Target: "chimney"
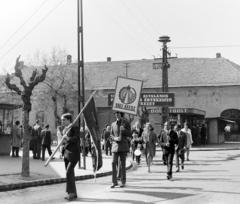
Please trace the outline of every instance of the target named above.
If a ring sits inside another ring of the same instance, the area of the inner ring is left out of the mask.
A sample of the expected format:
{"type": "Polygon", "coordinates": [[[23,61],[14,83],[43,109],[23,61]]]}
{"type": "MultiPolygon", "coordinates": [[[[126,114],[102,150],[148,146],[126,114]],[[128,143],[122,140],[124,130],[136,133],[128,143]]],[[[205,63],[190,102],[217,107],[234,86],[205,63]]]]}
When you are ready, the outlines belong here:
{"type": "Polygon", "coordinates": [[[67,65],[70,65],[72,62],[72,56],[71,55],[67,55],[67,65]]]}
{"type": "Polygon", "coordinates": [[[111,57],[107,57],[107,62],[111,62],[111,57]]]}
{"type": "Polygon", "coordinates": [[[216,53],[216,58],[221,58],[221,53],[216,53]]]}

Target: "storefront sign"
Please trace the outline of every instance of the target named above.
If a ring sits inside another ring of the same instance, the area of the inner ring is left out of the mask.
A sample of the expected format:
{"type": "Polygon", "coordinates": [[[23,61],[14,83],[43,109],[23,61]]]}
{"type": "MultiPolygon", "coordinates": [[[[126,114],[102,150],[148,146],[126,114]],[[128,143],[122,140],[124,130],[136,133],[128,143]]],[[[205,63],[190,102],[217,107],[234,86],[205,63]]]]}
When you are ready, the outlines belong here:
{"type": "Polygon", "coordinates": [[[143,93],[142,95],[141,93],[140,104],[142,106],[150,107],[161,106],[174,106],[174,93],[143,93]]]}
{"type": "MultiPolygon", "coordinates": [[[[142,93],[140,99],[140,106],[153,107],[171,106],[174,106],[175,99],[174,97],[174,93],[142,93]]],[[[108,104],[110,107],[113,103],[114,98],[114,94],[109,94],[108,97],[108,104]]]]}
{"type": "MultiPolygon", "coordinates": [[[[206,113],[205,111],[192,108],[169,108],[169,113],[172,114],[188,114],[201,115],[205,115],[206,113]]],[[[151,113],[162,113],[162,109],[157,107],[147,107],[148,112],[151,113]]]]}
{"type": "Polygon", "coordinates": [[[138,108],[141,91],[143,82],[140,80],[118,77],[117,80],[114,98],[113,105],[113,110],[128,113],[133,115],[137,115],[138,108]]]}

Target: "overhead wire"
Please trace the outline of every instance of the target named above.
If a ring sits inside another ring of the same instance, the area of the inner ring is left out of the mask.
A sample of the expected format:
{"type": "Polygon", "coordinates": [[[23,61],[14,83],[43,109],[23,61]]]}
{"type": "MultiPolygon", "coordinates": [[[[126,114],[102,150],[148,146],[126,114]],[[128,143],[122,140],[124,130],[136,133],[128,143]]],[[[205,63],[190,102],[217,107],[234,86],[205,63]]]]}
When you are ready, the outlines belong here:
{"type": "MultiPolygon", "coordinates": [[[[113,16],[110,12],[111,11],[115,9],[109,9],[109,6],[107,10],[106,7],[103,7],[102,6],[100,3],[98,7],[99,8],[102,7],[102,10],[101,8],[101,12],[105,12],[105,14],[109,16],[108,19],[114,22],[117,27],[122,29],[121,30],[125,33],[125,34],[132,39],[132,43],[133,41],[136,45],[138,47],[142,49],[143,49],[148,52],[151,57],[152,55],[152,50],[145,46],[142,41],[138,41],[136,38],[136,34],[134,34],[131,32],[129,32],[129,29],[120,22],[122,21],[119,21],[119,19],[115,17],[115,13],[116,14],[115,12],[113,16]]],[[[110,7],[110,4],[109,5],[110,7]]]]}
{"type": "Polygon", "coordinates": [[[63,0],[60,2],[54,7],[45,15],[28,31],[25,35],[10,48],[2,55],[1,54],[0,59],[2,59],[10,52],[18,45],[30,34],[44,21],[47,17],[61,5],[64,1],[65,0],[63,0]]]}
{"type": "MultiPolygon", "coordinates": [[[[135,3],[133,7],[131,8],[136,8],[136,11],[137,9],[139,13],[142,18],[145,19],[146,23],[147,21],[147,24],[151,30],[155,33],[159,33],[159,31],[152,22],[145,14],[145,13],[142,9],[138,4],[139,4],[138,0],[135,0],[135,3]]],[[[129,1],[127,2],[131,2],[133,1],[129,1]]]]}
{"type": "Polygon", "coordinates": [[[179,49],[193,49],[198,48],[196,49],[203,48],[217,48],[232,47],[240,47],[240,44],[235,44],[230,45],[211,45],[195,46],[169,46],[170,48],[179,49]]]}
{"type": "Polygon", "coordinates": [[[20,30],[34,17],[41,9],[46,3],[49,0],[46,0],[42,2],[34,11],[20,26],[16,29],[4,43],[0,46],[0,50],[2,50],[7,44],[20,30]]]}
{"type": "MultiPolygon", "coordinates": [[[[152,36],[152,31],[151,34],[147,31],[149,30],[144,22],[140,19],[138,15],[135,14],[132,10],[126,3],[124,0],[119,0],[119,1],[122,5],[128,12],[132,17],[133,18],[129,18],[133,20],[132,22],[135,23],[133,22],[134,20],[136,24],[135,24],[137,29],[139,33],[143,33],[144,34],[143,37],[144,37],[143,40],[148,44],[150,43],[148,42],[155,43],[154,38],[154,36],[152,36]]],[[[128,22],[130,22],[129,20],[128,22]]]]}

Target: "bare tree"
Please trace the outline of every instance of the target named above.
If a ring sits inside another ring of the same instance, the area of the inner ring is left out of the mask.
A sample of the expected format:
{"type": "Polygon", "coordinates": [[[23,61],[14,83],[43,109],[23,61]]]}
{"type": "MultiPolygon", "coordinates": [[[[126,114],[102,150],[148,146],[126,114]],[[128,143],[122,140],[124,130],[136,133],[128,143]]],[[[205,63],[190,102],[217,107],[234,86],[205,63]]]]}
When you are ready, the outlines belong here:
{"type": "Polygon", "coordinates": [[[10,82],[12,78],[8,73],[7,76],[5,80],[5,83],[9,89],[15,91],[19,96],[20,94],[23,104],[23,109],[22,107],[23,115],[22,121],[23,125],[23,148],[22,169],[22,176],[28,177],[30,175],[29,166],[29,143],[31,138],[30,133],[29,118],[29,114],[31,110],[31,100],[32,92],[35,86],[37,86],[39,83],[44,81],[46,77],[46,75],[48,68],[46,65],[44,69],[42,69],[42,74],[38,75],[36,68],[32,73],[32,74],[28,83],[27,84],[25,80],[22,73],[21,66],[20,61],[19,63],[20,55],[16,60],[14,76],[15,75],[20,81],[20,85],[22,86],[21,90],[16,84],[10,82]]]}
{"type": "Polygon", "coordinates": [[[55,126],[59,125],[60,121],[60,114],[65,113],[70,111],[68,108],[68,99],[72,97],[69,96],[73,93],[76,93],[76,88],[72,83],[72,79],[68,75],[69,69],[68,71],[66,67],[59,67],[56,69],[49,69],[48,75],[46,76],[46,80],[43,82],[45,86],[44,91],[44,95],[48,95],[50,96],[53,103],[54,116],[55,120],[55,126]],[[61,104],[61,111],[59,111],[59,104],[61,104]]]}

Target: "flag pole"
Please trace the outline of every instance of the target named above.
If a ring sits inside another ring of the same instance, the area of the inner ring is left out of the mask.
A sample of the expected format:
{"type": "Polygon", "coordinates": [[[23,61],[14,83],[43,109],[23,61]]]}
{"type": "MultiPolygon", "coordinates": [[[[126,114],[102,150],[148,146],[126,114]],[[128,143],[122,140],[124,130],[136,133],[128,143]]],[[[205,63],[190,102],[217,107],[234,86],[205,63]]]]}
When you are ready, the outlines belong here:
{"type": "Polygon", "coordinates": [[[96,89],[91,95],[87,101],[84,106],[81,110],[80,112],[75,119],[67,128],[68,128],[66,132],[63,136],[61,140],[54,151],[48,159],[44,165],[46,167],[52,159],[62,144],[64,140],[64,136],[67,135],[70,130],[73,126],[78,120],[87,106],[90,101],[96,93],[96,89]]]}

